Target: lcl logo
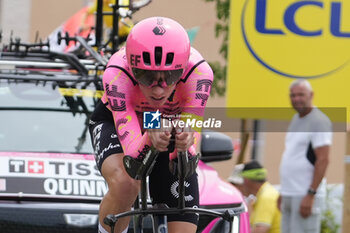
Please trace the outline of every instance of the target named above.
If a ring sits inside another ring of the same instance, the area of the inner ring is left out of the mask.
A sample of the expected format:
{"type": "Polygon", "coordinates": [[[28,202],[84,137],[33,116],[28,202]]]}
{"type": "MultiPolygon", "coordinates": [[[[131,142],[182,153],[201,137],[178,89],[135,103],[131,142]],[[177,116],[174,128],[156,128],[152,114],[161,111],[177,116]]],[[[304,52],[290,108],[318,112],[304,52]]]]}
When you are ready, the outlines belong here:
{"type": "Polygon", "coordinates": [[[293,78],[316,78],[329,75],[343,68],[349,61],[349,52],[347,49],[350,45],[350,25],[346,20],[342,20],[342,15],[349,15],[350,8],[350,4],[347,0],[339,1],[323,0],[325,1],[275,0],[241,0],[245,2],[242,9],[241,22],[241,30],[244,42],[256,61],[271,71],[280,75],[293,78]]]}
{"type": "MultiPolygon", "coordinates": [[[[323,29],[313,30],[303,29],[296,21],[296,17],[297,13],[302,11],[305,7],[314,7],[320,10],[324,11],[324,3],[316,1],[298,1],[300,2],[295,2],[288,6],[284,14],[283,20],[286,27],[290,31],[298,35],[303,36],[319,36],[323,34],[323,29]]],[[[270,29],[266,27],[266,22],[268,16],[266,10],[267,4],[267,0],[256,0],[256,21],[255,23],[257,32],[268,34],[285,34],[283,30],[279,29],[270,29]]],[[[341,23],[342,2],[330,2],[330,31],[333,36],[338,37],[350,37],[350,32],[342,32],[340,27],[341,23]]]]}

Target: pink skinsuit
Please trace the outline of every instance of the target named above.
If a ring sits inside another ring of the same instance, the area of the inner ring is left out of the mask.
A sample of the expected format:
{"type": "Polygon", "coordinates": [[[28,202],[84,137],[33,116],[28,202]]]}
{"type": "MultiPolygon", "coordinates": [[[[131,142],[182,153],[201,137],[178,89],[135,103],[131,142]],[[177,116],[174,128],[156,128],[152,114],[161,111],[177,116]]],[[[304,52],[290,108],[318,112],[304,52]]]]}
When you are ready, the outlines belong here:
{"type": "MultiPolygon", "coordinates": [[[[141,159],[151,146],[152,144],[149,138],[147,131],[142,132],[142,116],[144,111],[157,111],[157,108],[163,114],[171,115],[176,114],[193,114],[197,116],[203,116],[205,107],[209,96],[213,79],[213,73],[209,65],[205,62],[200,54],[192,47],[188,65],[174,91],[163,106],[150,106],[141,91],[131,72],[126,59],[125,48],[122,48],[112,56],[108,63],[103,76],[103,86],[105,91],[103,96],[102,101],[112,113],[114,120],[116,131],[123,148],[124,154],[141,159]]],[[[189,150],[190,154],[195,155],[195,143],[189,150]]],[[[176,152],[170,154],[170,159],[174,159],[176,152]]],[[[196,132],[196,144],[200,135],[196,132]]]]}

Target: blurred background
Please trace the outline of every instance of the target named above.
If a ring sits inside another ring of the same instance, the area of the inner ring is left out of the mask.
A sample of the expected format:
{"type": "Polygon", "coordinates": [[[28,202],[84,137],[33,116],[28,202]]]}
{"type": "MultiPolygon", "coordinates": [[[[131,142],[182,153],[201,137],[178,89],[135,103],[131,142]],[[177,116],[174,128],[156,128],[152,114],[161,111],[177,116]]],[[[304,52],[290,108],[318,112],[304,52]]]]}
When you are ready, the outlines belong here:
{"type": "MultiPolygon", "coordinates": [[[[37,38],[45,39],[66,20],[83,7],[91,3],[89,0],[62,0],[58,1],[50,0],[0,0],[0,28],[3,32],[3,40],[7,40],[11,34],[15,37],[19,37],[24,41],[28,41],[32,42],[37,38]]],[[[216,24],[220,21],[217,17],[216,1],[194,0],[189,1],[183,0],[172,1],[170,0],[153,0],[150,4],[133,14],[132,20],[136,22],[144,18],[152,16],[164,16],[172,18],[178,21],[188,30],[192,30],[193,36],[192,44],[196,49],[200,51],[204,58],[211,63],[217,62],[223,66],[227,64],[227,60],[219,52],[223,42],[223,35],[216,37],[216,24]]],[[[262,162],[269,172],[269,180],[274,184],[279,184],[279,179],[278,170],[281,157],[283,152],[285,132],[261,132],[255,135],[251,131],[250,133],[247,145],[244,149],[243,161],[247,161],[254,157],[262,162]]],[[[334,142],[331,148],[331,161],[330,166],[327,172],[327,179],[329,183],[342,183],[344,179],[344,160],[346,140],[345,132],[334,132],[334,142]]],[[[213,165],[218,171],[221,177],[225,178],[229,176],[237,160],[240,153],[242,137],[241,131],[227,133],[232,139],[236,149],[234,157],[229,161],[213,163],[213,165]]],[[[227,93],[216,94],[209,99],[208,107],[227,107],[227,93]]],[[[288,89],[284,89],[285,95],[280,97],[288,100],[288,89]]],[[[254,121],[248,119],[245,123],[253,127],[254,121]]],[[[261,120],[262,124],[268,124],[269,120],[261,120]]],[[[288,121],[281,121],[281,125],[288,125],[288,121]]],[[[239,98],[231,101],[238,102],[243,101],[239,98]]],[[[242,124],[241,119],[236,119],[238,124],[242,124]]]]}
{"type": "MultiPolygon", "coordinates": [[[[244,14],[248,15],[250,8],[248,1],[210,0],[153,0],[150,4],[133,14],[132,19],[134,23],[144,18],[152,16],[163,16],[175,19],[187,29],[191,37],[192,44],[213,67],[217,81],[215,90],[209,100],[207,107],[220,108],[245,106],[247,100],[254,102],[271,98],[284,105],[275,105],[271,107],[290,107],[288,88],[293,79],[284,77],[280,82],[275,81],[276,74],[266,73],[262,66],[253,62],[256,66],[244,62],[252,57],[245,46],[242,39],[236,36],[243,31],[258,47],[262,44],[256,32],[248,30],[255,25],[253,19],[241,28],[240,20],[246,19],[244,14]],[[268,82],[262,81],[258,83],[251,81],[253,75],[260,76],[273,79],[272,83],[277,93],[271,93],[268,82]],[[238,73],[233,79],[232,75],[241,65],[243,74],[238,73]],[[229,42],[230,54],[225,46],[224,41],[229,42]],[[231,13],[231,19],[225,18],[226,13],[231,13]],[[227,76],[226,67],[232,70],[227,76]],[[227,32],[230,28],[230,35],[221,32],[227,32]],[[245,79],[243,83],[235,80],[245,79]],[[229,3],[236,4],[234,9],[229,3]],[[229,82],[224,81],[227,77],[229,82]]],[[[276,121],[269,119],[260,119],[236,117],[233,122],[240,126],[240,130],[225,133],[231,137],[235,148],[234,156],[230,161],[216,162],[212,164],[224,180],[230,175],[235,164],[253,159],[259,160],[268,171],[268,180],[275,185],[279,185],[279,166],[284,147],[285,131],[290,119],[280,119],[276,121]],[[266,130],[266,126],[270,124],[274,125],[279,124],[280,130],[266,130]]],[[[3,41],[18,37],[23,41],[32,42],[39,39],[45,40],[67,20],[78,11],[93,1],[86,0],[0,0],[0,27],[3,37],[3,41]]],[[[329,184],[343,184],[345,175],[344,156],[350,152],[346,150],[347,142],[346,127],[334,133],[330,156],[330,163],[326,176],[329,184]]],[[[327,77],[321,80],[337,79],[339,86],[325,84],[318,80],[311,80],[315,88],[317,104],[321,103],[325,99],[330,102],[339,88],[343,88],[341,93],[346,93],[346,85],[341,84],[342,78],[346,78],[346,72],[327,77]]],[[[314,24],[306,25],[307,29],[321,27],[319,21],[327,25],[330,16],[322,11],[325,19],[321,21],[309,16],[320,16],[318,11],[310,13],[306,21],[313,19],[314,24]]],[[[314,49],[310,54],[321,59],[328,58],[324,61],[337,60],[340,56],[333,54],[328,57],[320,51],[325,47],[321,46],[314,49]]],[[[326,51],[347,50],[350,46],[343,46],[345,42],[340,40],[349,36],[344,34],[332,41],[333,45],[339,45],[336,49],[330,48],[326,51]]],[[[283,44],[278,41],[270,44],[271,47],[261,49],[262,53],[268,54],[270,48],[276,48],[278,54],[283,44]]],[[[274,28],[278,27],[284,30],[284,26],[276,22],[280,19],[273,18],[273,20],[267,22],[266,28],[274,28]]],[[[340,97],[340,107],[344,107],[343,102],[348,102],[345,94],[340,97]]],[[[287,31],[285,35],[292,37],[295,41],[301,39],[287,31]]],[[[350,22],[348,14],[344,14],[343,22],[350,22]]],[[[324,29],[324,38],[330,39],[331,35],[324,29]]],[[[297,17],[297,23],[303,22],[303,18],[297,17]]],[[[344,24],[342,30],[349,28],[349,24],[344,24]]],[[[338,222],[340,222],[340,209],[337,213],[338,222]]],[[[313,57],[305,55],[309,61],[313,61],[313,57]]],[[[319,68],[324,65],[309,63],[319,68]]],[[[344,54],[344,60],[348,61],[348,55],[344,54]]],[[[286,60],[284,65],[289,65],[290,60],[286,60]]],[[[341,197],[343,193],[338,193],[337,197],[341,197]]],[[[344,11],[350,8],[347,4],[344,11]]]]}

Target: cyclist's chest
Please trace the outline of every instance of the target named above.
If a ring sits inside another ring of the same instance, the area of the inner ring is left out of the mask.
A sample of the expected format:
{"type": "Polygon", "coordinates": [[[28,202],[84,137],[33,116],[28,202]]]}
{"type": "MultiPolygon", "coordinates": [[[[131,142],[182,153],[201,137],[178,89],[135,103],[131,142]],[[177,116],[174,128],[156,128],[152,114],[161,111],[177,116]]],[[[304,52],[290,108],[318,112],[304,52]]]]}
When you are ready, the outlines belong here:
{"type": "Polygon", "coordinates": [[[170,102],[165,103],[164,106],[160,107],[154,106],[149,105],[147,101],[144,102],[141,102],[137,104],[135,104],[134,109],[139,119],[142,119],[144,111],[145,112],[151,112],[159,110],[160,113],[165,116],[177,115],[181,113],[183,110],[179,101],[174,103],[170,102]]]}

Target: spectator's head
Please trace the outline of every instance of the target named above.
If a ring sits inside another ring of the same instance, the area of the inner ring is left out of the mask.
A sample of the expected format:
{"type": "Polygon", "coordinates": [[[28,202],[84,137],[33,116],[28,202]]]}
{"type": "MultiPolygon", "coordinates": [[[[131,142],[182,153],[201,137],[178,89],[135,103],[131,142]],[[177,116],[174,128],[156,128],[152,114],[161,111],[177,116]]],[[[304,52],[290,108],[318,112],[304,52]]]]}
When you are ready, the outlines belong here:
{"type": "Polygon", "coordinates": [[[267,172],[265,168],[262,167],[258,161],[254,160],[251,161],[247,163],[245,163],[241,173],[241,175],[244,179],[248,179],[253,181],[262,183],[266,181],[267,172]]]}
{"type": "Polygon", "coordinates": [[[307,80],[302,79],[298,79],[294,81],[293,81],[290,86],[290,97],[291,103],[294,109],[298,112],[300,116],[304,116],[310,112],[312,107],[313,92],[312,88],[310,84],[307,80]]]}
{"type": "Polygon", "coordinates": [[[231,176],[228,177],[227,180],[229,182],[233,185],[240,191],[243,193],[242,184],[243,186],[244,181],[242,175],[241,177],[241,173],[244,167],[244,164],[236,164],[232,172],[231,176]]]}
{"type": "Polygon", "coordinates": [[[262,167],[258,161],[254,160],[244,164],[243,171],[242,169],[241,176],[242,176],[244,181],[243,188],[243,193],[245,196],[249,196],[251,194],[256,195],[262,184],[266,181],[267,173],[266,169],[262,167]]]}

